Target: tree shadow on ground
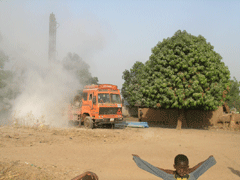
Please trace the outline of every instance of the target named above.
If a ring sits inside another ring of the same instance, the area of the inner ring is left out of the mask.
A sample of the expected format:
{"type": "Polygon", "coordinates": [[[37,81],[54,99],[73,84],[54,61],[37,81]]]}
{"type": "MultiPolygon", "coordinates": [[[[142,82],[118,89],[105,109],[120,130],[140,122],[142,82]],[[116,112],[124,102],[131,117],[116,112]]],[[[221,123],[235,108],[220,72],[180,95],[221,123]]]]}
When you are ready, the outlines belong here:
{"type": "Polygon", "coordinates": [[[228,167],[231,171],[232,173],[240,177],[240,171],[234,169],[230,167],[228,167]]]}
{"type": "MultiPolygon", "coordinates": [[[[149,127],[159,128],[170,129],[176,129],[177,125],[176,124],[174,125],[170,125],[166,124],[163,122],[148,122],[149,127]]],[[[197,127],[196,126],[194,127],[188,127],[184,126],[180,129],[189,129],[204,130],[208,130],[208,129],[207,125],[206,127],[201,126],[197,127]]]]}

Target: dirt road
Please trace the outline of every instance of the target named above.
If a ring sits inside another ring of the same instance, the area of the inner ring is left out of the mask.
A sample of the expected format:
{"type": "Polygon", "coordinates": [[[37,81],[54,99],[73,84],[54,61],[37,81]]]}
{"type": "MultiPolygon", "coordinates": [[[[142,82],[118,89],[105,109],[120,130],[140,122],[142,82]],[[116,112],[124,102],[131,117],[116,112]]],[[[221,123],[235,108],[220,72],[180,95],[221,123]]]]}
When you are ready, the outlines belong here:
{"type": "Polygon", "coordinates": [[[142,129],[133,128],[117,129],[96,129],[90,130],[75,127],[67,129],[34,128],[6,126],[0,128],[0,179],[70,179],[88,170],[95,172],[102,180],[154,180],[159,178],[138,168],[132,159],[132,154],[138,154],[141,158],[158,167],[169,169],[173,169],[173,160],[176,155],[182,153],[188,156],[191,167],[206,159],[211,155],[215,157],[217,164],[199,178],[199,180],[209,179],[210,180],[223,179],[228,180],[240,180],[240,132],[236,132],[220,130],[202,130],[188,129],[178,130],[153,127],[142,129]]]}

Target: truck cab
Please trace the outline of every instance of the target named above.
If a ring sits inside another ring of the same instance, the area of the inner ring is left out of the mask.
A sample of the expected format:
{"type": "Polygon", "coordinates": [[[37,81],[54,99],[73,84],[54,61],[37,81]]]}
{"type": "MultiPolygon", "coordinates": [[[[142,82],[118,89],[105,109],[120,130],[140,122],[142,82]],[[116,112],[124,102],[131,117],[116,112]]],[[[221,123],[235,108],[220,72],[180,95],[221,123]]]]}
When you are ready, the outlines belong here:
{"type": "Polygon", "coordinates": [[[83,125],[87,128],[91,128],[100,126],[107,125],[114,127],[114,124],[123,121],[122,112],[122,103],[120,94],[120,90],[119,89],[118,90],[116,85],[106,84],[102,84],[98,85],[89,85],[85,86],[81,93],[79,94],[78,103],[79,107],[76,107],[76,104],[71,106],[70,111],[69,120],[72,121],[79,121],[79,125],[83,125]]]}

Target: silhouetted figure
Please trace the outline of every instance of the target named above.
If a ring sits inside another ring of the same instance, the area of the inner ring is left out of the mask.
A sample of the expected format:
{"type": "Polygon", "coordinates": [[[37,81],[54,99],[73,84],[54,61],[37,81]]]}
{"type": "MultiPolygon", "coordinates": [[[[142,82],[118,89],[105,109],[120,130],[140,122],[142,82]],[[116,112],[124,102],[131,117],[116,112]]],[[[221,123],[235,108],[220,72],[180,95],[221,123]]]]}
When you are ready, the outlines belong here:
{"type": "Polygon", "coordinates": [[[139,122],[142,122],[142,118],[143,114],[142,110],[140,108],[140,117],[139,122]]]}

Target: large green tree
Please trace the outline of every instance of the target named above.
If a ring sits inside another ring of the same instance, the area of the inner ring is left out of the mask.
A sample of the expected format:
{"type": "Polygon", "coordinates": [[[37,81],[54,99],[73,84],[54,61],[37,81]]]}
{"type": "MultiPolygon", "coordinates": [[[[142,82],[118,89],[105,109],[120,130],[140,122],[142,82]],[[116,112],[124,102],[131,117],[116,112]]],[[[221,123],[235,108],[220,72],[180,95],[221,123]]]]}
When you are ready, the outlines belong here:
{"type": "Polygon", "coordinates": [[[230,96],[228,100],[227,101],[228,105],[232,110],[232,108],[236,108],[237,111],[240,112],[240,81],[236,81],[238,80],[234,77],[232,81],[231,79],[231,85],[229,95],[230,96]]]}
{"type": "Polygon", "coordinates": [[[122,86],[121,92],[124,98],[128,102],[130,107],[132,107],[136,105],[140,105],[142,101],[143,95],[141,91],[140,90],[141,85],[139,83],[142,78],[142,74],[144,66],[145,65],[141,62],[137,61],[130,70],[131,71],[126,70],[123,72],[123,76],[122,77],[125,81],[123,85],[122,86]]]}
{"type": "MultiPolygon", "coordinates": [[[[158,43],[152,50],[152,54],[141,70],[139,77],[139,90],[142,97],[141,102],[141,106],[153,108],[175,108],[179,109],[178,123],[177,128],[180,129],[183,121],[185,120],[184,114],[184,110],[192,109],[215,110],[224,103],[223,102],[229,98],[228,94],[230,87],[230,73],[227,66],[221,61],[222,57],[214,51],[214,47],[209,43],[207,43],[205,38],[200,35],[196,37],[184,31],[178,30],[171,38],[163,39],[163,41],[158,43]]],[[[126,94],[133,94],[130,87],[131,83],[130,85],[123,88],[127,89],[123,95],[124,98],[131,99],[132,102],[140,100],[135,96],[127,97],[126,94]]],[[[127,76],[123,76],[125,81],[132,81],[126,79],[127,76]]]]}
{"type": "Polygon", "coordinates": [[[78,54],[72,53],[68,53],[66,57],[63,60],[63,64],[64,68],[71,72],[76,76],[80,83],[80,84],[84,86],[90,84],[98,84],[98,78],[96,77],[92,77],[91,73],[89,71],[90,66],[84,61],[82,59],[78,54]]]}

